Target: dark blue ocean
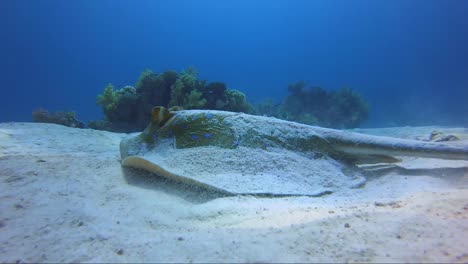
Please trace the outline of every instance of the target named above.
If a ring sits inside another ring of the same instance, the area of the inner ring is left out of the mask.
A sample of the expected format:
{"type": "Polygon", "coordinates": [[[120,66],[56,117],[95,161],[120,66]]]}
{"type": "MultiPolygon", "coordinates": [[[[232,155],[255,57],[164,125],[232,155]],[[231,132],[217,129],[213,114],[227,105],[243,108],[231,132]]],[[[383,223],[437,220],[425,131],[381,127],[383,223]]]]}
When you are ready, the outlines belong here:
{"type": "Polygon", "coordinates": [[[192,65],[198,70],[200,79],[226,82],[229,89],[238,89],[245,93],[249,101],[255,103],[269,97],[279,100],[287,94],[287,84],[303,80],[310,85],[330,90],[348,87],[360,93],[369,102],[370,117],[362,126],[438,125],[468,126],[468,0],[359,0],[219,1],[179,1],[61,0],[2,0],[0,4],[0,68],[0,121],[31,121],[31,112],[40,106],[50,111],[73,110],[81,121],[95,120],[104,117],[96,103],[96,97],[109,82],[117,86],[134,85],[141,71],[148,68],[157,73],[167,70],[181,71],[192,65]]]}

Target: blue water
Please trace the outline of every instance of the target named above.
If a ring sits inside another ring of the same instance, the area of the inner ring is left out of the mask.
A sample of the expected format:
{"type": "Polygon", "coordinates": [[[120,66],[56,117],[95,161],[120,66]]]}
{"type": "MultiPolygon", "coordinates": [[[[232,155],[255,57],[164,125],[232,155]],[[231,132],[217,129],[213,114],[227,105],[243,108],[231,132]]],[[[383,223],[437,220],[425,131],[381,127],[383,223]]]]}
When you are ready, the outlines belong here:
{"type": "Polygon", "coordinates": [[[178,71],[194,65],[203,79],[226,82],[229,88],[244,91],[249,101],[257,102],[267,97],[279,99],[287,94],[287,84],[304,79],[308,84],[329,89],[349,87],[361,93],[370,104],[370,118],[363,126],[414,125],[435,124],[468,126],[468,1],[456,0],[430,0],[360,1],[356,0],[254,1],[176,1],[56,0],[0,0],[0,31],[2,38],[0,45],[0,82],[2,94],[0,101],[0,121],[30,121],[32,110],[40,106],[49,110],[75,110],[78,118],[84,121],[102,118],[101,110],[95,103],[96,96],[110,82],[117,86],[133,85],[142,70],[149,67],[154,73],[172,69],[178,71]]]}

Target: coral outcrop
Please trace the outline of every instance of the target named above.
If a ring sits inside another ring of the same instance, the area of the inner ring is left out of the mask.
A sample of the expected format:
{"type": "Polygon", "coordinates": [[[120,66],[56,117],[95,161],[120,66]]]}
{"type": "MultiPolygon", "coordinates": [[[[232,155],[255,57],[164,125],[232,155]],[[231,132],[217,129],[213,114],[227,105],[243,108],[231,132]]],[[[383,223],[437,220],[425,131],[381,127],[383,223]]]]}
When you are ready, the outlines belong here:
{"type": "Polygon", "coordinates": [[[84,123],[76,119],[75,114],[74,112],[66,112],[62,111],[52,112],[52,113],[47,111],[47,110],[40,108],[38,108],[32,112],[32,121],[34,122],[45,123],[52,123],[66,126],[70,127],[83,128],[85,127],[84,123]]]}
{"type": "Polygon", "coordinates": [[[352,128],[357,127],[368,118],[368,106],[364,99],[356,92],[348,88],[344,88],[334,91],[328,91],[318,87],[312,87],[306,88],[305,82],[301,81],[289,85],[288,88],[289,95],[280,103],[275,103],[270,98],[255,106],[254,111],[255,114],[277,117],[283,119],[313,125],[335,128],[352,128]]]}
{"type": "Polygon", "coordinates": [[[245,94],[237,90],[229,90],[224,83],[218,82],[214,82],[207,84],[205,80],[198,79],[198,73],[195,68],[189,67],[188,69],[179,73],[172,71],[167,71],[160,74],[155,74],[150,70],[146,70],[141,73],[134,87],[129,86],[115,90],[113,85],[106,86],[102,94],[98,95],[96,103],[102,107],[106,119],[99,121],[93,121],[89,123],[89,127],[97,129],[101,129],[119,132],[131,132],[140,131],[144,129],[149,121],[151,114],[151,109],[155,106],[162,106],[167,107],[178,106],[184,109],[206,109],[223,110],[248,113],[251,109],[251,105],[247,102],[245,94]]]}

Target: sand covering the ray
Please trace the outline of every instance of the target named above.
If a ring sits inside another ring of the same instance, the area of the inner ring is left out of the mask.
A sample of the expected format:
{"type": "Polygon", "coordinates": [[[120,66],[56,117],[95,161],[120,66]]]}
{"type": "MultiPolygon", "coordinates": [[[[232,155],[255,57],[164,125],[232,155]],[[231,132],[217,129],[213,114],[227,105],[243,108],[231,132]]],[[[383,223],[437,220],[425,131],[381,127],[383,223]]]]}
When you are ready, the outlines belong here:
{"type": "Polygon", "coordinates": [[[314,159],[303,154],[278,148],[266,151],[258,148],[239,147],[235,149],[227,149],[211,146],[182,149],[175,149],[171,147],[158,146],[160,147],[147,152],[139,157],[128,157],[123,164],[127,166],[139,167],[163,176],[184,182],[231,193],[244,194],[302,195],[316,196],[346,188],[350,188],[362,185],[366,180],[362,177],[356,174],[356,176],[345,175],[342,170],[344,166],[338,162],[328,157],[314,159]]]}
{"type": "MultiPolygon", "coordinates": [[[[335,188],[335,193],[321,197],[293,197],[261,198],[253,196],[216,196],[202,190],[166,181],[147,173],[127,171],[120,164],[119,142],[126,135],[93,130],[68,128],[56,125],[23,123],[2,123],[0,127],[0,262],[261,262],[468,262],[466,233],[468,229],[468,163],[464,161],[449,161],[433,159],[404,158],[402,166],[410,171],[395,171],[387,175],[370,178],[363,188],[335,188]]],[[[412,138],[429,135],[434,128],[446,133],[468,134],[464,128],[403,127],[398,128],[358,130],[365,133],[412,138]]],[[[468,144],[464,136],[462,141],[448,144],[468,144]]]]}

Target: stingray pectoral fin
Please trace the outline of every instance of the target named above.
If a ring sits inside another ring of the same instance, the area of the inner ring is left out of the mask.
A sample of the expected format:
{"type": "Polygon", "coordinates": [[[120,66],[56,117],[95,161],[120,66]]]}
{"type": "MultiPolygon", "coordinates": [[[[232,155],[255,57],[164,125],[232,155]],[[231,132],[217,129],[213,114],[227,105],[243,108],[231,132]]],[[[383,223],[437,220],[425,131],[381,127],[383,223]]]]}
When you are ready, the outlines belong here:
{"type": "Polygon", "coordinates": [[[174,181],[196,186],[215,191],[227,194],[234,194],[226,190],[221,189],[211,185],[197,181],[193,179],[182,176],[172,173],[157,165],[149,161],[144,158],[135,156],[131,156],[122,160],[122,166],[145,170],[160,176],[174,181]]]}

